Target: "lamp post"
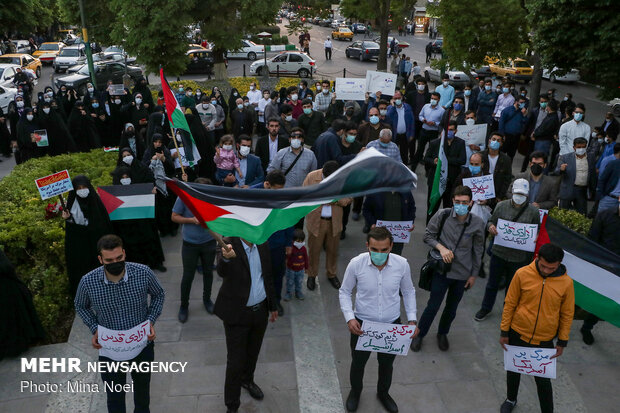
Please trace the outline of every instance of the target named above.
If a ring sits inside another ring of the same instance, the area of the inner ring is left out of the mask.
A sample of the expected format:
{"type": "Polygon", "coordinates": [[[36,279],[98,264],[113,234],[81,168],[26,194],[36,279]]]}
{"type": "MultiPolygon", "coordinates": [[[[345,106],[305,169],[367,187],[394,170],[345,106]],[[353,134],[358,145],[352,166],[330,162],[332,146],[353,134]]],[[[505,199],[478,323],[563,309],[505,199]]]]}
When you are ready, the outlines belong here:
{"type": "Polygon", "coordinates": [[[85,21],[85,15],[84,11],[83,0],[78,0],[80,11],[82,30],[83,40],[85,45],[85,49],[89,70],[90,77],[94,88],[97,89],[96,77],[95,74],[91,48],[90,43],[88,38],[88,34],[85,21]]]}

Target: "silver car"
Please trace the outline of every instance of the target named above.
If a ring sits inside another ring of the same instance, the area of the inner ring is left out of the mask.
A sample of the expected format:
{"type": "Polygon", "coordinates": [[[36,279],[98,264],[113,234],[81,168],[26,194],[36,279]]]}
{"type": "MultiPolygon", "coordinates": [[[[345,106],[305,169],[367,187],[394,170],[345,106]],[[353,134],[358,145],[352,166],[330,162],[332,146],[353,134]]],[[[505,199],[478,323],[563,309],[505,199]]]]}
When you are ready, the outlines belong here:
{"type": "Polygon", "coordinates": [[[53,62],[53,68],[56,73],[67,70],[68,68],[76,65],[85,63],[86,61],[85,48],[84,44],[76,44],[78,45],[68,46],[63,48],[53,62]]]}

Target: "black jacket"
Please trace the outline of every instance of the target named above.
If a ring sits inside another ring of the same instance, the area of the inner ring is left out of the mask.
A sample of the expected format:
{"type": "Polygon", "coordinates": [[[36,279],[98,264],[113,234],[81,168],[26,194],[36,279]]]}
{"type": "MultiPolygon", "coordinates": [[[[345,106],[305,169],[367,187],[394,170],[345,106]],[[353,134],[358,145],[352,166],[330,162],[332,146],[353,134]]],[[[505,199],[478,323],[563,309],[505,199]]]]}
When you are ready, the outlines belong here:
{"type": "MultiPolygon", "coordinates": [[[[448,163],[448,181],[454,181],[459,175],[462,167],[466,162],[466,156],[465,141],[457,137],[455,137],[452,144],[448,146],[446,138],[446,143],[444,146],[444,150],[448,163]]],[[[427,182],[430,188],[432,185],[434,178],[436,166],[433,159],[438,158],[441,137],[431,141],[424,157],[425,166],[427,174],[427,182]]]]}
{"type": "MultiPolygon", "coordinates": [[[[616,140],[617,136],[620,131],[620,123],[617,119],[613,118],[612,119],[611,124],[610,124],[605,132],[607,134],[614,140],[616,140]]],[[[600,127],[600,128],[603,132],[606,123],[605,119],[600,127]]]]}
{"type": "Polygon", "coordinates": [[[560,124],[556,111],[551,113],[548,113],[541,123],[534,131],[534,138],[541,141],[552,140],[559,130],[560,124]]]}
{"type": "Polygon", "coordinates": [[[231,116],[232,132],[236,140],[241,134],[245,134],[251,136],[253,127],[254,119],[254,111],[249,109],[245,109],[241,110],[236,109],[231,112],[231,116]]]}
{"type": "MultiPolygon", "coordinates": [[[[269,135],[259,138],[256,144],[255,151],[255,155],[259,157],[264,171],[266,172],[270,160],[269,157],[269,135]]],[[[278,141],[277,148],[279,152],[279,150],[289,146],[289,142],[286,138],[278,136],[278,141]]]]}

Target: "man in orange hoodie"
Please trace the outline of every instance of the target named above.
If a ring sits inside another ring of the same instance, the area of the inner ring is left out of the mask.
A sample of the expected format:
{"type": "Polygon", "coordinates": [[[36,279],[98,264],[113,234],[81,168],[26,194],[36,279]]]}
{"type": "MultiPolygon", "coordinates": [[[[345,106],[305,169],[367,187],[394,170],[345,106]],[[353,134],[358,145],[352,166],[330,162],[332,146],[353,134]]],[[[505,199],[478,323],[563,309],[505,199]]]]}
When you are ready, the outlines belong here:
{"type": "MultiPolygon", "coordinates": [[[[510,285],[505,301],[501,325],[500,345],[506,350],[505,344],[527,347],[548,348],[555,347],[557,352],[552,358],[561,356],[567,344],[574,313],[574,292],[572,279],[567,275],[565,266],[561,264],[565,252],[560,247],[550,243],[542,246],[539,250],[537,259],[530,264],[517,270],[510,285]],[[557,336],[558,340],[555,346],[553,340],[557,336]]],[[[542,413],[553,413],[553,398],[551,381],[549,378],[535,377],[539,400],[542,413]]],[[[520,379],[520,373],[507,371],[507,398],[501,406],[501,413],[510,413],[516,405],[520,379]]]]}

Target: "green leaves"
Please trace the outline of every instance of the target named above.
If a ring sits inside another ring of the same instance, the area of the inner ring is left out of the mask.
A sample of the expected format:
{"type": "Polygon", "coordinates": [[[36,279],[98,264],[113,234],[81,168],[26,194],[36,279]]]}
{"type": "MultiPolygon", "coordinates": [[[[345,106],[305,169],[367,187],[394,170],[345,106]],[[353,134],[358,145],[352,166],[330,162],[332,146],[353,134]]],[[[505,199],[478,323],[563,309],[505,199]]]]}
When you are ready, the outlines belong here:
{"type": "Polygon", "coordinates": [[[590,219],[583,215],[573,210],[554,208],[549,211],[549,216],[555,220],[561,223],[570,229],[583,235],[587,235],[592,223],[592,219],[590,219]]]}

